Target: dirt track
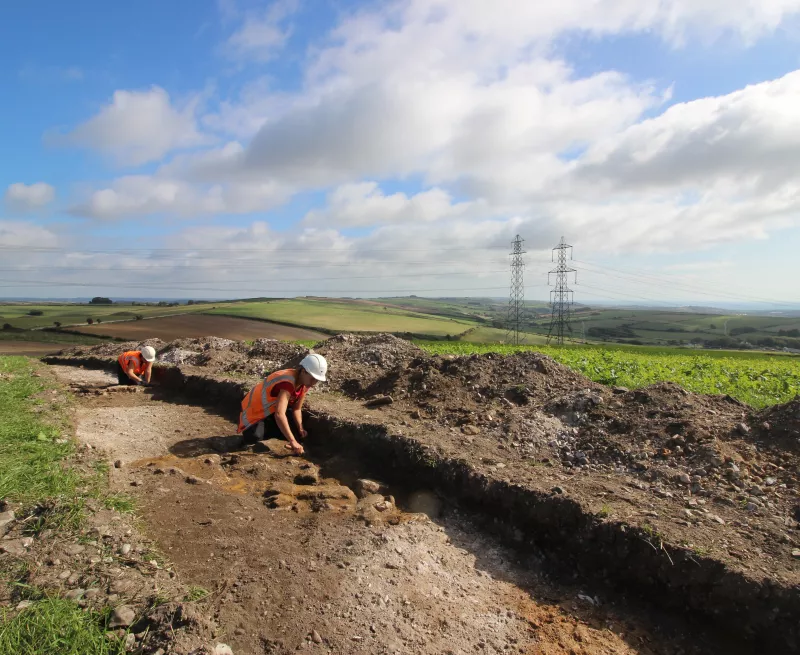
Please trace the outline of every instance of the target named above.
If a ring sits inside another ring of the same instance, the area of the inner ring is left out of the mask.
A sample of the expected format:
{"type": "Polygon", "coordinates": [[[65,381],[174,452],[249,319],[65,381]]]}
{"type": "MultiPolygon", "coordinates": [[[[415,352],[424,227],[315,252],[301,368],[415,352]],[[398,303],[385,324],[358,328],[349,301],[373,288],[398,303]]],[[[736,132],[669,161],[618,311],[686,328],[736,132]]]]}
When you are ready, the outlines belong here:
{"type": "MultiPolygon", "coordinates": [[[[263,498],[264,490],[310,469],[301,459],[248,452],[224,452],[220,438],[234,434],[234,426],[221,417],[172,398],[156,399],[141,390],[109,393],[98,389],[81,395],[76,434],[81,441],[106,448],[108,461],[122,460],[120,469],[112,468],[112,485],[138,497],[146,527],[185,583],[205,586],[213,595],[199,606],[217,619],[223,637],[237,655],[303,651],[343,653],[531,653],[555,655],[734,653],[712,647],[702,636],[658,615],[640,615],[625,603],[591,595],[586,588],[550,582],[537,551],[521,554],[498,544],[453,506],[426,506],[436,519],[392,508],[381,514],[362,502],[327,508],[294,503],[297,511],[267,508],[263,498]]],[[[309,489],[338,484],[339,479],[323,479],[334,471],[349,480],[359,476],[357,454],[333,453],[312,446],[312,468],[321,467],[323,480],[309,489]]],[[[105,373],[59,366],[59,377],[83,389],[114,383],[105,373]]],[[[420,489],[389,490],[401,499],[420,489]]]]}
{"type": "Polygon", "coordinates": [[[289,340],[317,340],[325,338],[324,334],[308,329],[290,327],[270,322],[192,313],[161,318],[113,323],[105,323],[83,326],[74,330],[81,333],[135,340],[155,337],[167,341],[182,338],[191,338],[212,335],[235,340],[251,340],[261,338],[289,340]]]}

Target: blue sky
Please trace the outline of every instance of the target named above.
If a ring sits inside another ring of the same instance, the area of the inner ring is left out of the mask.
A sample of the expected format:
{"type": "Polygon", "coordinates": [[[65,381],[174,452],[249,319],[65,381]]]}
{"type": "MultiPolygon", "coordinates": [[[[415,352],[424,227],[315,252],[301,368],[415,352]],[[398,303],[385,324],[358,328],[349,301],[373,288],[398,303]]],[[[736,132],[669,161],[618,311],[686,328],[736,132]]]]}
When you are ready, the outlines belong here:
{"type": "Polygon", "coordinates": [[[795,284],[800,189],[790,173],[800,157],[800,51],[798,47],[800,0],[743,0],[732,8],[716,0],[648,2],[568,0],[546,12],[538,3],[419,0],[380,3],[349,0],[244,0],[117,3],[5,2],[0,9],[0,144],[0,247],[6,296],[166,295],[208,297],[281,293],[298,287],[315,294],[371,295],[409,289],[421,295],[501,295],[508,282],[505,251],[516,233],[528,243],[528,298],[545,298],[548,252],[562,234],[575,246],[575,259],[585,262],[577,301],[698,302],[759,299],[800,303],[795,284]],[[771,279],[769,295],[761,288],[761,275],[771,279]]]}

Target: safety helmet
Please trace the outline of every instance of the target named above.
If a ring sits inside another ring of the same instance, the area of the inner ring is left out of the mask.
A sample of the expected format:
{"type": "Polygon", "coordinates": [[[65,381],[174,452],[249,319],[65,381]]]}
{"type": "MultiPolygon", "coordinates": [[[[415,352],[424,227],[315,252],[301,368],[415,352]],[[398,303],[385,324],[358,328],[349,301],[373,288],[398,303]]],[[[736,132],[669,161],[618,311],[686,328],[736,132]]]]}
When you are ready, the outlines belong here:
{"type": "Polygon", "coordinates": [[[154,348],[150,346],[144,346],[141,351],[143,357],[146,362],[151,362],[155,361],[156,357],[156,352],[154,348]]]}
{"type": "Polygon", "coordinates": [[[319,381],[325,382],[328,365],[324,357],[315,353],[311,353],[304,358],[300,363],[300,366],[314,378],[319,381]]]}

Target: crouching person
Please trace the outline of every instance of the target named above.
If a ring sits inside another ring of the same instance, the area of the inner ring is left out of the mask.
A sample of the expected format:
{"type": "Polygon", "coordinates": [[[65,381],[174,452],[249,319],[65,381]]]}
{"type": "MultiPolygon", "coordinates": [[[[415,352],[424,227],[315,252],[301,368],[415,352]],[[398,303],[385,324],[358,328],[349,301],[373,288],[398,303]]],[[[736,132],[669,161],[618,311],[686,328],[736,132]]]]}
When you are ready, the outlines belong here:
{"type": "Polygon", "coordinates": [[[299,441],[308,435],[302,426],[302,407],[307,391],[319,381],[326,381],[327,365],[325,358],[317,354],[309,354],[300,363],[299,368],[279,370],[270,374],[250,391],[243,399],[238,431],[243,434],[246,444],[273,438],[285,438],[294,454],[301,455],[305,452],[299,441]]]}
{"type": "Polygon", "coordinates": [[[118,359],[117,376],[118,374],[118,384],[123,385],[149,385],[151,380],[152,366],[156,358],[156,353],[153,347],[149,346],[145,346],[139,351],[128,351],[121,354],[118,359]]]}

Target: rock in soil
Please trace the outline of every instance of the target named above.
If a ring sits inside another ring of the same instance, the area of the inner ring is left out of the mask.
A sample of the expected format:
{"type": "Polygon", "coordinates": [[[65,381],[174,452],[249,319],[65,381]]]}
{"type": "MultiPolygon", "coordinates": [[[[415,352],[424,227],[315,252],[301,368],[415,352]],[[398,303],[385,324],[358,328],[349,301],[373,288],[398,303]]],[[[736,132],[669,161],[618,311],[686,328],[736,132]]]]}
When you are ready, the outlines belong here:
{"type": "Polygon", "coordinates": [[[271,440],[260,441],[253,445],[253,452],[260,453],[266,453],[274,457],[281,458],[290,457],[293,453],[288,447],[288,442],[277,439],[269,439],[271,440]]]}
{"type": "Polygon", "coordinates": [[[374,480],[364,478],[356,480],[354,487],[356,494],[359,498],[364,498],[369,495],[374,494],[383,494],[388,491],[388,487],[384,483],[374,480]]]}
{"type": "Polygon", "coordinates": [[[130,626],[134,622],[136,615],[135,610],[126,604],[115,609],[109,623],[109,628],[125,628],[130,626]]]}

